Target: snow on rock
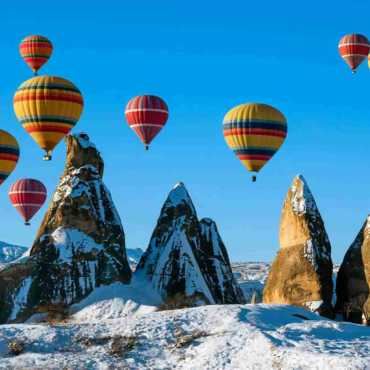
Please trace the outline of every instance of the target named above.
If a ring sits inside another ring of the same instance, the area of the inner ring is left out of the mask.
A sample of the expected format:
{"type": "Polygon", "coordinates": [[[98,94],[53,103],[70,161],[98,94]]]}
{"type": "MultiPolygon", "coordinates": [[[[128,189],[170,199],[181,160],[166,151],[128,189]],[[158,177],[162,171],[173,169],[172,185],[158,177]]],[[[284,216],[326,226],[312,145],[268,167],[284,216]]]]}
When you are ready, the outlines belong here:
{"type": "Polygon", "coordinates": [[[23,321],[38,312],[48,311],[52,307],[56,308],[68,306],[82,300],[98,287],[116,282],[128,283],[132,275],[126,256],[124,231],[109,191],[103,182],[104,163],[99,153],[86,134],[79,134],[67,136],[67,157],[64,172],[27,258],[15,262],[0,271],[0,286],[0,323],[10,320],[23,321]],[[27,281],[28,290],[26,295],[24,281],[27,281]]]}
{"type": "Polygon", "coordinates": [[[347,323],[339,323],[324,319],[301,308],[291,306],[258,304],[256,305],[218,305],[167,311],[146,313],[142,315],[107,319],[103,318],[99,321],[72,322],[58,325],[24,324],[10,324],[0,326],[0,369],[40,369],[125,369],[232,370],[273,369],[295,370],[299,369],[312,370],[316,369],[329,370],[367,369],[370,362],[370,328],[347,323]],[[134,338],[133,345],[130,349],[123,349],[121,355],[111,355],[112,341],[123,342],[125,337],[134,338]],[[7,344],[14,340],[24,343],[24,353],[18,356],[10,356],[7,352],[7,344]]]}
{"type": "Polygon", "coordinates": [[[283,206],[280,225],[280,250],[272,265],[271,270],[264,289],[263,301],[267,303],[276,303],[293,304],[305,307],[311,307],[314,311],[329,317],[333,317],[332,301],[333,289],[332,273],[333,269],[331,258],[331,245],[322,219],[312,194],[305,180],[300,175],[294,178],[293,183],[288,192],[283,206]],[[322,306],[311,305],[310,302],[322,302],[322,306]]]}
{"type": "Polygon", "coordinates": [[[226,248],[220,236],[215,222],[208,218],[204,218],[200,221],[201,247],[201,268],[208,282],[207,283],[211,290],[213,297],[216,297],[215,301],[219,303],[239,303],[244,302],[244,297],[243,293],[234,277],[226,248]]]}
{"type": "Polygon", "coordinates": [[[206,229],[206,221],[201,224],[198,219],[193,203],[183,183],[179,183],[173,188],[163,206],[155,229],[149,244],[137,267],[135,274],[146,277],[151,283],[154,288],[165,300],[175,297],[190,297],[196,303],[239,303],[242,295],[232,275],[231,270],[225,247],[221,252],[221,240],[214,225],[211,234],[212,239],[206,239],[210,236],[206,229]]]}
{"type": "Polygon", "coordinates": [[[358,323],[364,323],[370,326],[370,216],[368,216],[358,234],[346,253],[337,275],[336,290],[337,301],[335,309],[337,313],[341,315],[346,320],[358,323]]]}

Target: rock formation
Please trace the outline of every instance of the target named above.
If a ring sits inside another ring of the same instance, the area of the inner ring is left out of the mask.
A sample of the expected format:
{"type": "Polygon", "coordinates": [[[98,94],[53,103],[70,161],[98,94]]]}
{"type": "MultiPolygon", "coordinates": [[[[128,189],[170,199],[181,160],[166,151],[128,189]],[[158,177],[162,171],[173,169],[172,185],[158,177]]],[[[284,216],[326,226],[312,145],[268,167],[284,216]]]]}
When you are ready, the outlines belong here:
{"type": "Polygon", "coordinates": [[[128,283],[131,277],[131,272],[126,256],[124,232],[118,215],[108,190],[102,181],[104,164],[99,152],[85,134],[67,136],[67,158],[64,172],[41,225],[34,243],[26,260],[10,264],[0,272],[0,322],[11,321],[22,321],[36,312],[45,311],[52,306],[67,307],[85,297],[98,286],[118,281],[128,283]]]}
{"type": "Polygon", "coordinates": [[[370,217],[369,215],[360,231],[346,253],[337,275],[336,292],[337,300],[335,309],[337,313],[342,314],[344,319],[352,322],[370,324],[370,217]]]}
{"type": "Polygon", "coordinates": [[[332,274],[331,247],[321,216],[307,184],[302,176],[296,176],[293,181],[292,185],[287,194],[282,211],[280,227],[280,250],[272,265],[264,290],[263,301],[267,303],[291,304],[305,307],[324,316],[333,317],[333,311],[331,302],[333,290],[332,274]]]}
{"type": "Polygon", "coordinates": [[[170,193],[162,208],[156,227],[153,233],[148,247],[141,259],[135,273],[149,280],[156,291],[166,300],[176,296],[193,298],[194,303],[204,303],[208,304],[221,303],[238,303],[243,301],[243,295],[233,276],[225,247],[212,220],[206,219],[199,222],[193,203],[183,183],[178,183],[170,193]]]}

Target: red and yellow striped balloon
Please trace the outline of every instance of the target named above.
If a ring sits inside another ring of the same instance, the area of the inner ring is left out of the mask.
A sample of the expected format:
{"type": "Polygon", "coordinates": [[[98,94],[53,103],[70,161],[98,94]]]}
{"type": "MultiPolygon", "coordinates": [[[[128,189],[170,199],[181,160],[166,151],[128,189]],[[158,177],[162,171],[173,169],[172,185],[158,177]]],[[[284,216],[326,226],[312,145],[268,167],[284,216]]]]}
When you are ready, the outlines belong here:
{"type": "Polygon", "coordinates": [[[359,66],[368,55],[370,50],[370,44],[367,38],[360,34],[347,34],[340,40],[338,48],[339,48],[339,52],[341,56],[349,66],[354,73],[359,66]]]}
{"type": "Polygon", "coordinates": [[[148,150],[149,145],[154,138],[164,126],[166,124],[168,117],[168,107],[164,100],[159,97],[152,95],[144,95],[142,96],[137,96],[131,99],[126,106],[125,113],[126,119],[131,129],[133,129],[148,150]]]}
{"type": "Polygon", "coordinates": [[[4,130],[0,130],[0,186],[15,168],[19,158],[19,146],[17,140],[10,134],[4,130]]]}
{"type": "Polygon", "coordinates": [[[46,37],[38,35],[31,35],[33,36],[28,36],[22,40],[19,46],[20,55],[31,69],[36,74],[39,69],[47,62],[51,55],[53,50],[53,46],[51,42],[46,37]]]}
{"type": "MultiPolygon", "coordinates": [[[[248,170],[257,173],[268,162],[281,146],[287,135],[287,121],[283,114],[276,109],[269,105],[257,103],[241,104],[233,108],[225,115],[223,125],[223,130],[225,141],[239,159],[248,170]]],[[[255,181],[256,175],[251,178],[255,181]]]]}
{"type": "Polygon", "coordinates": [[[20,179],[11,186],[8,194],[11,202],[13,205],[21,215],[24,220],[26,225],[29,225],[29,221],[37,212],[41,208],[45,201],[47,196],[47,190],[45,186],[39,181],[34,179],[20,179]]]}
{"type": "Polygon", "coordinates": [[[77,87],[71,82],[63,78],[50,76],[40,76],[28,80],[21,84],[16,92],[13,100],[15,113],[18,119],[26,130],[41,148],[47,152],[44,160],[51,160],[51,152],[58,143],[65,137],[78,121],[83,109],[83,99],[81,94],[77,87]]]}

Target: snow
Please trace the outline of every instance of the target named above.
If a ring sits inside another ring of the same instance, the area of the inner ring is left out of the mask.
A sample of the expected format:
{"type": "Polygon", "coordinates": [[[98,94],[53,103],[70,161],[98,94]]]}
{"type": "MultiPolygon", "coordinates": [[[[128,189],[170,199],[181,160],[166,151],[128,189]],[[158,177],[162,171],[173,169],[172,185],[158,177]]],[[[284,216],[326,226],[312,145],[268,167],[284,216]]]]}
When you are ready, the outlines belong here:
{"type": "Polygon", "coordinates": [[[113,319],[125,317],[140,316],[144,314],[156,311],[158,305],[162,304],[162,300],[148,284],[146,280],[142,280],[139,276],[134,275],[129,285],[117,282],[108,286],[97,287],[88,297],[71,307],[71,311],[73,313],[72,320],[80,322],[88,322],[99,321],[105,319],[113,319]]]}
{"type": "Polygon", "coordinates": [[[51,235],[55,246],[59,251],[59,260],[66,262],[71,262],[73,250],[81,250],[85,253],[91,251],[97,253],[103,250],[103,246],[97,243],[90,237],[86,234],[78,230],[73,228],[69,228],[59,227],[51,235]]]}
{"type": "Polygon", "coordinates": [[[79,322],[74,318],[69,322],[56,325],[32,324],[13,324],[0,326],[0,369],[22,368],[69,369],[169,369],[193,370],[228,369],[232,370],[245,369],[282,369],[286,370],[305,369],[339,370],[358,369],[369,369],[370,357],[370,328],[353,324],[336,322],[324,319],[306,310],[291,306],[258,304],[248,305],[206,306],[172,311],[150,312],[135,316],[115,318],[102,318],[97,321],[87,321],[79,322]],[[111,355],[109,351],[112,339],[116,336],[132,336],[137,338],[133,348],[120,356],[111,355]],[[7,343],[12,340],[22,341],[25,345],[25,352],[18,356],[7,355],[7,343]],[[85,342],[90,338],[90,344],[85,342]]]}
{"type": "Polygon", "coordinates": [[[192,248],[189,243],[185,234],[180,229],[176,228],[165,245],[164,244],[159,254],[159,248],[155,246],[151,247],[158,253],[155,257],[157,260],[155,264],[155,270],[151,273],[152,277],[152,284],[155,289],[164,294],[162,287],[167,286],[169,278],[171,280],[171,275],[169,270],[173,267],[167,263],[171,260],[170,255],[177,248],[181,254],[178,256],[179,266],[184,269],[183,273],[186,284],[186,294],[190,296],[198,292],[202,292],[210,303],[214,303],[213,297],[201,272],[192,248]]]}
{"type": "Polygon", "coordinates": [[[294,212],[298,215],[302,215],[310,212],[314,214],[318,212],[315,203],[314,199],[310,190],[305,180],[302,175],[297,175],[295,178],[291,187],[291,191],[292,195],[291,200],[291,205],[294,212]]]}
{"type": "Polygon", "coordinates": [[[196,213],[193,204],[184,184],[182,182],[178,182],[173,188],[169,194],[166,203],[168,202],[173,206],[175,207],[182,203],[187,203],[192,209],[195,215],[196,213]]]}
{"type": "Polygon", "coordinates": [[[78,141],[81,147],[85,149],[90,148],[88,147],[96,149],[96,146],[89,140],[89,136],[85,133],[81,132],[82,133],[78,133],[74,135],[73,135],[78,141]]]}
{"type": "Polygon", "coordinates": [[[9,320],[15,320],[17,316],[17,315],[22,309],[27,302],[27,296],[32,283],[32,279],[31,277],[27,277],[21,284],[16,295],[14,300],[14,304],[9,320]]]}

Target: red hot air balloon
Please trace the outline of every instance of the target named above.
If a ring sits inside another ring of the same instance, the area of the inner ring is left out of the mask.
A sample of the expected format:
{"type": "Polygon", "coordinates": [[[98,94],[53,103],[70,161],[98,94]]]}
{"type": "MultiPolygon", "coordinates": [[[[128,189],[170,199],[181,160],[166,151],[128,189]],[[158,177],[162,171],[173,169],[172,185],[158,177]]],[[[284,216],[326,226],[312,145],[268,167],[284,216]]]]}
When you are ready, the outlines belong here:
{"type": "Polygon", "coordinates": [[[338,48],[339,48],[339,52],[342,57],[349,66],[354,74],[358,67],[368,55],[370,50],[370,43],[366,37],[360,34],[347,34],[340,40],[338,48]]]}
{"type": "Polygon", "coordinates": [[[25,225],[30,225],[29,221],[37,212],[41,208],[45,201],[47,196],[47,191],[44,185],[40,181],[33,179],[20,179],[13,184],[10,188],[9,193],[10,200],[13,205],[21,215],[25,221],[25,225]]]}
{"type": "Polygon", "coordinates": [[[36,75],[38,70],[47,62],[51,55],[53,50],[53,46],[51,42],[45,37],[38,35],[34,35],[26,37],[22,40],[19,46],[19,49],[21,56],[27,64],[33,71],[36,75]]]}
{"type": "Polygon", "coordinates": [[[150,143],[166,123],[168,118],[168,108],[164,100],[159,97],[152,95],[145,95],[132,98],[128,103],[125,110],[125,116],[130,128],[134,130],[144,144],[146,149],[148,149],[150,143]]]}

